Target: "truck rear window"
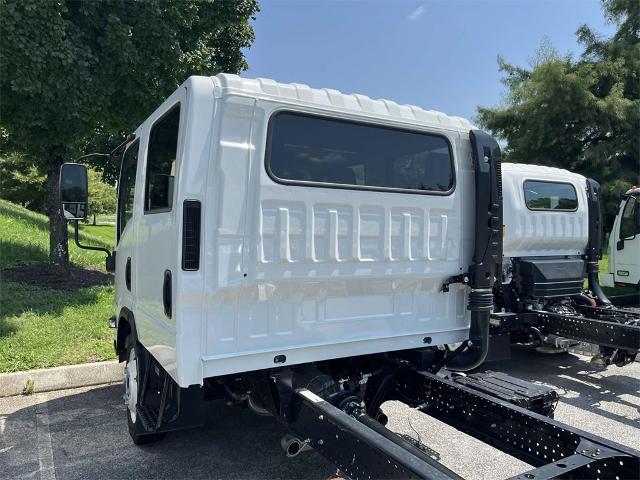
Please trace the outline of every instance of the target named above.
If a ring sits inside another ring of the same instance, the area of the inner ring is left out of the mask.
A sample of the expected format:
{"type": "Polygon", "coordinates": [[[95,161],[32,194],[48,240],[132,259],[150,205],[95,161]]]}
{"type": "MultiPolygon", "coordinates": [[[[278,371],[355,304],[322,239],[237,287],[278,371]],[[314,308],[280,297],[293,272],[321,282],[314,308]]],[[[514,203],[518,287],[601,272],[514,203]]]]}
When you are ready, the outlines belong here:
{"type": "Polygon", "coordinates": [[[270,122],[266,156],[267,171],[276,182],[285,183],[361,189],[405,191],[419,193],[447,194],[453,190],[455,180],[452,154],[449,142],[443,136],[336,119],[282,111],[273,116],[270,122]]]}
{"type": "Polygon", "coordinates": [[[575,211],[578,206],[577,194],[573,185],[568,183],[527,180],[526,180],[524,183],[524,196],[527,207],[532,210],[548,210],[575,211]]]}

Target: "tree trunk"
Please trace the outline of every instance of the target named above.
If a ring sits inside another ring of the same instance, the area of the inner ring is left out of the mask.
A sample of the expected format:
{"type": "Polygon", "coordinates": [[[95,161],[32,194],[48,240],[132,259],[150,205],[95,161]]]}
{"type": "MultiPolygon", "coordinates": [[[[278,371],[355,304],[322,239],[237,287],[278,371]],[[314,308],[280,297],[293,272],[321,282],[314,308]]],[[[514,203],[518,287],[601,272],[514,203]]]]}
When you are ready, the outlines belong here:
{"type": "Polygon", "coordinates": [[[94,226],[98,225],[96,223],[96,215],[94,212],[93,217],[93,226],[94,226]]]}
{"type": "Polygon", "coordinates": [[[67,223],[61,214],[61,209],[59,195],[59,183],[60,167],[64,161],[64,156],[66,152],[65,148],[61,146],[54,146],[49,149],[49,153],[47,161],[47,175],[46,186],[47,194],[46,209],[49,220],[50,236],[50,241],[49,258],[52,263],[64,266],[69,266],[68,241],[68,236],[67,223]]]}

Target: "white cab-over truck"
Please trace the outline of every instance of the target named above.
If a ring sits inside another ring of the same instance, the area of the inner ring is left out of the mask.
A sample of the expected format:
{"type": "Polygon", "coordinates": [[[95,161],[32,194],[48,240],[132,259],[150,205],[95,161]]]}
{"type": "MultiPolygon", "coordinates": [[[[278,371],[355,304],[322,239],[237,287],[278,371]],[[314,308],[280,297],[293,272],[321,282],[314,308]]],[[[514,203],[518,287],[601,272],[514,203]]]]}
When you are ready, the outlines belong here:
{"type": "Polygon", "coordinates": [[[603,285],[612,287],[616,285],[623,286],[633,286],[640,290],[640,188],[634,187],[626,191],[622,198],[619,210],[610,233],[608,246],[609,254],[608,272],[600,274],[603,285]]]}
{"type": "MultiPolygon", "coordinates": [[[[115,252],[108,255],[107,266],[115,270],[116,310],[111,323],[116,329],[115,350],[125,365],[124,395],[130,434],[136,444],[157,440],[167,431],[201,425],[205,400],[223,398],[277,418],[293,433],[282,442],[289,456],[311,447],[336,463],[344,475],[354,478],[459,478],[410,442],[386,429],[380,405],[387,400],[398,399],[534,465],[530,478],[551,478],[568,470],[578,476],[594,466],[620,476],[638,466],[638,453],[543,417],[551,413],[554,396],[545,389],[502,376],[444,375],[477,368],[487,356],[494,281],[499,276],[502,251],[502,214],[500,150],[495,140],[463,119],[382,100],[266,80],[220,75],[188,78],[111,156],[120,161],[115,252]],[[525,438],[535,423],[535,440],[549,446],[533,450],[509,440],[506,428],[525,438]],[[603,463],[599,453],[605,450],[625,461],[603,463]],[[577,450],[588,443],[601,449],[592,457],[577,450]],[[576,457],[581,461],[564,464],[560,460],[576,457]]],[[[75,221],[86,216],[86,170],[78,163],[62,166],[60,192],[64,216],[75,221]]]]}
{"type": "Polygon", "coordinates": [[[566,170],[542,166],[504,163],[502,169],[503,179],[504,229],[501,279],[495,286],[496,307],[492,315],[492,340],[495,345],[509,342],[533,345],[544,351],[555,353],[576,345],[581,341],[599,345],[600,353],[592,358],[592,365],[602,367],[612,364],[623,366],[633,361],[640,349],[640,315],[613,307],[599,285],[598,262],[602,256],[602,230],[600,204],[600,186],[596,181],[566,170]],[[586,278],[589,288],[583,287],[586,278]]]}

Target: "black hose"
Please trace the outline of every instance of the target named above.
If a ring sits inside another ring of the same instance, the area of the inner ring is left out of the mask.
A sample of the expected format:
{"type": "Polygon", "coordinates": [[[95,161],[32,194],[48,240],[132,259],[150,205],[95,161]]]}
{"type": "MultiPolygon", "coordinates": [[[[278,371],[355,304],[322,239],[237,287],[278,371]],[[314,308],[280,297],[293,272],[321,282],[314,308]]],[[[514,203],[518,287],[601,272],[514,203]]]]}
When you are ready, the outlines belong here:
{"type": "Polygon", "coordinates": [[[471,312],[469,336],[469,341],[466,349],[458,353],[448,360],[447,359],[446,368],[453,371],[466,371],[474,369],[480,366],[486,358],[489,347],[489,332],[490,316],[493,305],[493,295],[491,290],[473,290],[470,292],[468,308],[471,312]]]}
{"type": "MultiPolygon", "coordinates": [[[[596,262],[596,267],[595,271],[591,270],[588,274],[588,282],[589,288],[596,298],[599,306],[608,306],[612,305],[612,303],[603,291],[599,283],[598,273],[599,269],[596,262]]],[[[587,264],[587,268],[589,269],[590,264],[587,264]]]]}
{"type": "Polygon", "coordinates": [[[594,304],[595,300],[587,295],[583,293],[582,293],[572,297],[575,303],[582,305],[589,306],[594,306],[594,304]]]}

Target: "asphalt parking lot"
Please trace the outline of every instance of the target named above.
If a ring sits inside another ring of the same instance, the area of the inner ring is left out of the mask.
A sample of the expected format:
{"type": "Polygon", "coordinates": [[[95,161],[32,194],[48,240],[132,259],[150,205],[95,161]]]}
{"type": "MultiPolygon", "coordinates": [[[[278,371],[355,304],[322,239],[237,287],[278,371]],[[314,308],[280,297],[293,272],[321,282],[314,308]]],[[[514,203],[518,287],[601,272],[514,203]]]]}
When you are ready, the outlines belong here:
{"type": "MultiPolygon", "coordinates": [[[[278,441],[286,432],[273,418],[256,416],[247,410],[217,402],[208,408],[205,426],[200,429],[174,433],[158,444],[138,447],[131,443],[128,435],[120,384],[0,399],[0,479],[116,479],[120,478],[249,479],[327,479],[336,469],[315,452],[302,453],[294,459],[285,458],[278,441]]],[[[528,350],[514,350],[512,361],[489,364],[487,369],[506,372],[523,379],[543,383],[557,388],[561,394],[561,401],[556,411],[555,419],[636,449],[640,435],[640,362],[622,368],[612,367],[605,371],[593,371],[587,358],[573,354],[545,355],[528,350]]],[[[462,476],[473,479],[507,478],[527,470],[528,466],[399,403],[389,402],[383,407],[390,419],[388,427],[397,432],[417,437],[439,457],[441,462],[462,476]]]]}

